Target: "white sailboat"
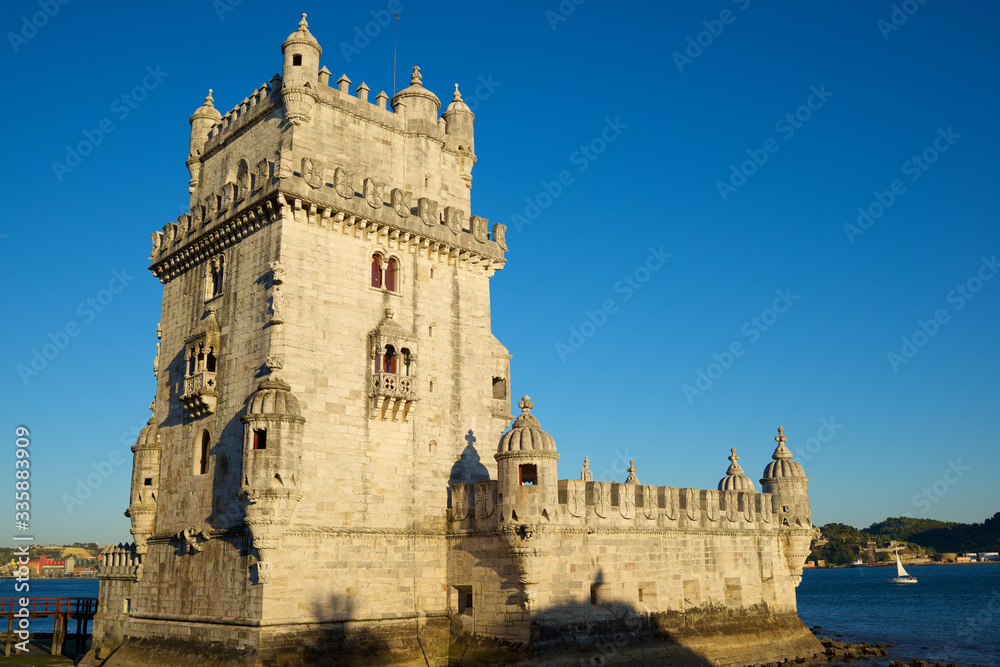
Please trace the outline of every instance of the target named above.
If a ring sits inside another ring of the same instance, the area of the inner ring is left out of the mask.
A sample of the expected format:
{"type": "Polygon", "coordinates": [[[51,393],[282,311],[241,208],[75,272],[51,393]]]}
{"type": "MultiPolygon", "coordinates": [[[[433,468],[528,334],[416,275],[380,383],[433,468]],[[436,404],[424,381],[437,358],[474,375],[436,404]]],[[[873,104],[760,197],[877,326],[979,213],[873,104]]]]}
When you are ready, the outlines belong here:
{"type": "Polygon", "coordinates": [[[896,578],[890,578],[889,581],[893,583],[903,584],[916,583],[918,580],[907,572],[902,565],[897,550],[895,553],[896,560],[897,574],[896,578]]]}

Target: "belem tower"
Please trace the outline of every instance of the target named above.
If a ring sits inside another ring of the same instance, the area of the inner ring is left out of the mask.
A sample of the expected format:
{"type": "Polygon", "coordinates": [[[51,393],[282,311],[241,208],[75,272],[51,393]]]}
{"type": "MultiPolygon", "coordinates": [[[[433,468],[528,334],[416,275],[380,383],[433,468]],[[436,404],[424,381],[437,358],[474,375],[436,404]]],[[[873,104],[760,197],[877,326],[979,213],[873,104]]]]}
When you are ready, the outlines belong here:
{"type": "Polygon", "coordinates": [[[322,51],[304,18],[282,45],[282,71],[222,115],[210,94],[190,119],[190,210],[152,235],[151,272],[164,284],[152,415],[135,445],[129,516],[135,543],[106,549],[100,569],[100,603],[88,665],[355,665],[596,664],[747,665],[812,657],[823,649],[797,616],[795,592],[813,535],[806,477],[781,434],[758,491],[732,451],[729,468],[716,489],[691,489],[641,483],[634,463],[625,482],[593,481],[587,461],[574,479],[558,479],[556,441],[540,425],[530,398],[520,399],[512,425],[509,352],[491,333],[489,278],[505,264],[505,226],[471,214],[471,172],[476,161],[472,113],[456,87],[445,111],[414,66],[410,85],[390,98],[319,66],[322,51]]]}

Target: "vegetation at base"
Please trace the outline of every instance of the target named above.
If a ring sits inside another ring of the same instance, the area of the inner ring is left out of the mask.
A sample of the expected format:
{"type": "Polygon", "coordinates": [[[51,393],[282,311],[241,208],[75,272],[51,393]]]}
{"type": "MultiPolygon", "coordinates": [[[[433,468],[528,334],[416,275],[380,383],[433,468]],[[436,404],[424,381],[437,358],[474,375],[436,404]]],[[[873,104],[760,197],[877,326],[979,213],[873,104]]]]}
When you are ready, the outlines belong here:
{"type": "MultiPolygon", "coordinates": [[[[841,523],[830,523],[819,528],[826,542],[819,547],[814,541],[809,560],[824,560],[831,565],[842,565],[849,564],[860,558],[867,564],[870,559],[869,542],[874,542],[875,549],[887,549],[894,541],[902,552],[908,551],[910,556],[929,556],[935,553],[1000,551],[1000,511],[983,522],[968,524],[907,517],[890,517],[863,530],[841,523]]],[[[876,562],[892,560],[892,555],[885,551],[876,552],[876,562]]]]}

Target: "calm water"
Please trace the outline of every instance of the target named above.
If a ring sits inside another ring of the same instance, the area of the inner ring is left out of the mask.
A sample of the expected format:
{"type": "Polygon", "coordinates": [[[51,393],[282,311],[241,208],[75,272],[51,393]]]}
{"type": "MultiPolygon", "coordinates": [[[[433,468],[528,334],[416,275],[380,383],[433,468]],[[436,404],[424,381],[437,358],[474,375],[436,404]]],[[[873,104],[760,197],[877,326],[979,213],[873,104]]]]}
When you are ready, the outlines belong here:
{"type": "Polygon", "coordinates": [[[896,585],[885,580],[895,574],[895,567],[806,570],[797,592],[799,615],[808,627],[821,626],[819,633],[854,643],[864,641],[896,644],[888,658],[894,660],[919,659],[972,666],[1000,667],[1000,565],[945,565],[907,568],[920,581],[916,584],[896,585]]]}
{"type": "MultiPolygon", "coordinates": [[[[33,579],[29,582],[30,590],[26,592],[16,592],[14,587],[17,582],[12,579],[2,579],[0,583],[0,598],[15,598],[26,597],[37,598],[80,597],[98,597],[98,579],[33,579]]],[[[32,620],[31,632],[51,633],[53,629],[52,618],[32,620]]],[[[69,630],[75,632],[76,626],[74,621],[69,630]]],[[[0,632],[7,632],[5,624],[0,632]]]]}

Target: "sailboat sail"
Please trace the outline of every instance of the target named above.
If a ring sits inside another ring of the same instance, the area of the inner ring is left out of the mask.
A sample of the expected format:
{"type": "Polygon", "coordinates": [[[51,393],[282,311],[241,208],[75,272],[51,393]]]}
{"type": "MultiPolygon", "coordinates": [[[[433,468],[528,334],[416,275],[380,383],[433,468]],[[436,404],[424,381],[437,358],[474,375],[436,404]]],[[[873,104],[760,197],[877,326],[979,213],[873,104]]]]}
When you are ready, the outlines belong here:
{"type": "Polygon", "coordinates": [[[908,577],[909,575],[902,565],[899,557],[897,552],[896,554],[897,576],[902,577],[908,577]]]}

